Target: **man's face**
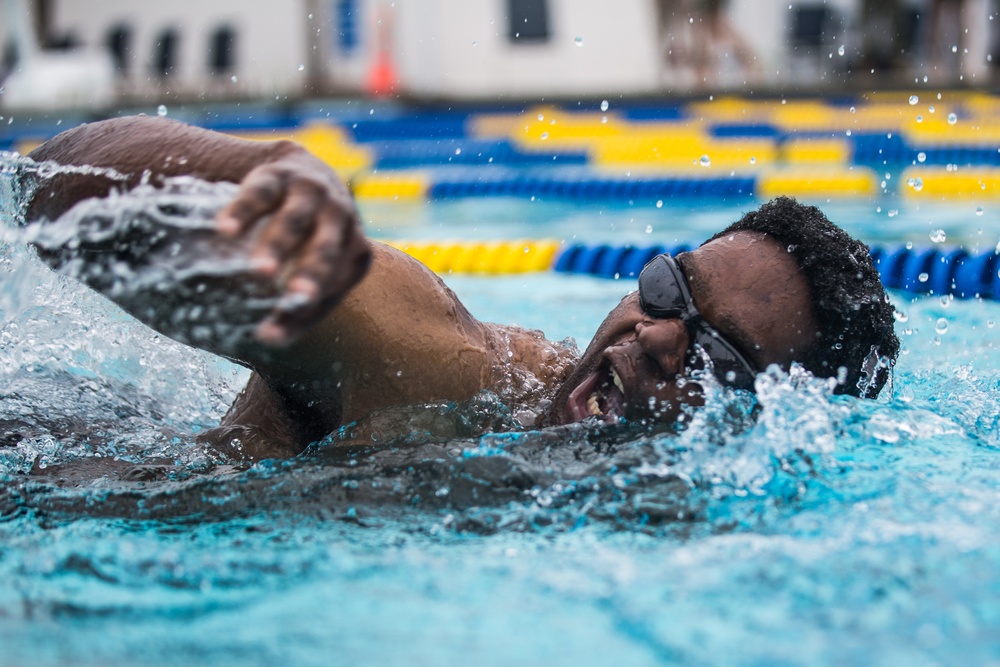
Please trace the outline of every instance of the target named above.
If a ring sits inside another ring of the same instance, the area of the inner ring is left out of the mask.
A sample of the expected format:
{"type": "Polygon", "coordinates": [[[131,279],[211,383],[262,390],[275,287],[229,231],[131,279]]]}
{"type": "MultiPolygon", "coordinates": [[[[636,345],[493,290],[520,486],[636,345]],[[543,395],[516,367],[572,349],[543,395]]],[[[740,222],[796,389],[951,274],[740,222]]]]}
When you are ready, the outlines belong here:
{"type": "MultiPolygon", "coordinates": [[[[754,232],[739,232],[716,240],[678,258],[691,287],[694,303],[704,320],[743,351],[758,370],[774,363],[787,368],[793,360],[800,359],[816,337],[817,327],[813,317],[808,286],[792,256],[777,242],[754,232]]],[[[555,423],[573,423],[595,413],[613,424],[621,417],[631,420],[650,418],[666,422],[676,421],[684,405],[700,405],[702,388],[690,379],[691,339],[686,325],[679,319],[656,319],[641,311],[637,292],[625,297],[600,326],[577,367],[555,396],[552,418],[555,423]]]]}

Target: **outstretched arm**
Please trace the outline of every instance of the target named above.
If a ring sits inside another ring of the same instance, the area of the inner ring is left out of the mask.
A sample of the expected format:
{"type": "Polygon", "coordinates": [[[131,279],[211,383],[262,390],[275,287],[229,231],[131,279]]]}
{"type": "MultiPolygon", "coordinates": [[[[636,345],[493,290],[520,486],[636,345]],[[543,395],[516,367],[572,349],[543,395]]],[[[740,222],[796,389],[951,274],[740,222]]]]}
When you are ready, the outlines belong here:
{"type": "Polygon", "coordinates": [[[37,161],[51,161],[64,165],[110,168],[125,176],[124,182],[106,176],[85,174],[58,174],[42,182],[29,208],[28,219],[54,219],[83,199],[105,196],[115,189],[130,189],[146,178],[155,184],[170,176],[189,175],[209,181],[226,181],[241,184],[238,194],[219,214],[215,223],[221,236],[237,237],[248,233],[260,219],[267,218],[265,227],[258,231],[252,255],[256,271],[263,277],[273,277],[283,272],[285,303],[296,307],[276,308],[257,330],[257,338],[264,343],[279,344],[291,342],[328,312],[365,273],[372,253],[362,233],[356,209],[347,188],[328,167],[298,145],[288,141],[256,142],[243,140],[158,117],[137,116],[86,124],[63,133],[34,150],[29,157],[37,161]]]}
{"type": "MultiPolygon", "coordinates": [[[[135,117],[93,123],[65,132],[35,150],[30,157],[66,165],[112,168],[126,176],[126,190],[146,179],[155,184],[170,176],[188,175],[207,180],[240,183],[236,197],[217,215],[215,237],[256,239],[251,250],[256,274],[279,278],[285,295],[257,328],[255,342],[234,352],[187,340],[212,351],[228,355],[258,372],[225,421],[226,425],[262,425],[288,433],[295,424],[309,426],[293,437],[300,446],[340,425],[382,407],[437,400],[464,400],[492,384],[498,351],[492,330],[473,318],[448,288],[423,265],[391,248],[364,240],[355,206],[346,188],[327,166],[291,141],[267,143],[245,141],[157,117],[135,117]]],[[[53,219],[87,197],[101,197],[124,185],[104,176],[62,173],[42,183],[29,210],[29,219],[53,219]]],[[[198,290],[176,291],[155,316],[148,313],[148,298],[132,305],[109,289],[105,293],[155,329],[198,290]]],[[[241,291],[248,280],[236,278],[216,288],[225,294],[241,291]]],[[[127,244],[118,244],[116,252],[127,252],[127,244]]]]}

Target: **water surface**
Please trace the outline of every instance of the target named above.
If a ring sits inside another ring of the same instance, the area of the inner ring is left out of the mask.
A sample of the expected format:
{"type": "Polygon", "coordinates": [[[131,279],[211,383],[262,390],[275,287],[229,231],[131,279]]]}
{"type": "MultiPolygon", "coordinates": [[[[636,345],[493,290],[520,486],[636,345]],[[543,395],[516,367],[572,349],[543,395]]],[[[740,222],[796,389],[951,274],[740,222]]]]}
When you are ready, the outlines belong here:
{"type": "MultiPolygon", "coordinates": [[[[76,282],[46,269],[8,230],[0,259],[0,557],[0,665],[324,664],[353,662],[384,665],[630,664],[842,665],[987,664],[1000,662],[1000,358],[994,344],[1000,304],[895,294],[903,349],[891,389],[875,402],[832,396],[828,384],[797,374],[760,377],[757,400],[718,390],[681,434],[642,430],[576,428],[496,434],[417,443],[404,438],[385,447],[334,447],[341,432],[288,462],[267,461],[248,467],[195,444],[196,433],[215,424],[247,377],[243,369],[155,334],[76,282]],[[142,463],[153,459],[169,461],[171,473],[160,480],[45,474],[59,466],[142,463]]],[[[465,200],[412,207],[365,207],[371,234],[383,238],[551,238],[587,241],[698,241],[739,214],[738,209],[465,200]]],[[[575,337],[582,346],[607,311],[634,285],[623,281],[543,274],[494,278],[447,277],[477,317],[543,329],[551,338],[575,337]]],[[[893,216],[872,206],[830,207],[831,217],[870,242],[930,244],[929,233],[942,228],[951,242],[991,249],[998,239],[979,229],[994,212],[901,208],[893,216]]],[[[429,406],[439,414],[468,419],[499,408],[483,397],[468,406],[429,406]]]]}

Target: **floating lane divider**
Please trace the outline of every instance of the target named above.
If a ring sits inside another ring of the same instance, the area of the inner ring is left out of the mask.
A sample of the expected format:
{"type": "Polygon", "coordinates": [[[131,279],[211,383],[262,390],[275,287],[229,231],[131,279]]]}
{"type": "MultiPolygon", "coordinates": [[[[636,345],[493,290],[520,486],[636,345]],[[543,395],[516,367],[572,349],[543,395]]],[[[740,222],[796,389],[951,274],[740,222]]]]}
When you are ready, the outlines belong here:
{"type": "Polygon", "coordinates": [[[438,274],[465,273],[498,275],[550,271],[561,246],[557,240],[513,240],[509,241],[386,241],[388,245],[407,253],[438,274]]]}
{"type": "MultiPolygon", "coordinates": [[[[551,271],[613,279],[635,279],[648,261],[664,252],[676,255],[694,248],[689,244],[637,246],[596,245],[576,244],[567,246],[556,240],[522,240],[503,241],[386,241],[387,244],[411,255],[439,274],[458,273],[498,275],[551,271]]],[[[979,298],[1000,300],[1000,262],[995,251],[972,254],[961,248],[888,248],[874,246],[869,249],[885,287],[916,294],[950,294],[958,298],[979,298]]]]}
{"type": "Polygon", "coordinates": [[[525,172],[511,170],[497,171],[468,167],[438,174],[423,170],[384,171],[357,174],[351,183],[354,196],[362,200],[407,200],[450,199],[470,197],[538,197],[558,199],[633,199],[698,198],[728,201],[771,197],[777,194],[819,197],[873,197],[878,191],[874,172],[865,168],[820,166],[815,168],[775,169],[756,174],[741,174],[734,172],[713,176],[686,173],[615,176],[577,168],[566,171],[555,169],[525,172]]]}

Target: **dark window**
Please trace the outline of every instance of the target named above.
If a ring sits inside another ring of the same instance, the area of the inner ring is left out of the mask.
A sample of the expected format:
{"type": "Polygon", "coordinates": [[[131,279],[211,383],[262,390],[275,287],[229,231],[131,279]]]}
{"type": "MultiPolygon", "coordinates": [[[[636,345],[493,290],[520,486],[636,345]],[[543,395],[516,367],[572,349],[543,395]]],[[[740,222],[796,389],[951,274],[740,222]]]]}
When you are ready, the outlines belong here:
{"type": "Polygon", "coordinates": [[[231,73],[234,68],[235,32],[231,26],[221,26],[210,37],[209,52],[209,71],[214,75],[222,75],[231,73]]]}
{"type": "Polygon", "coordinates": [[[357,0],[338,0],[336,8],[336,18],[339,40],[340,49],[345,53],[352,53],[358,45],[359,41],[357,20],[358,16],[357,0]]]}
{"type": "Polygon", "coordinates": [[[132,36],[131,29],[125,25],[117,25],[110,30],[107,36],[106,45],[112,57],[117,71],[122,74],[126,73],[129,68],[132,57],[131,44],[132,36]]]}
{"type": "Polygon", "coordinates": [[[177,66],[177,59],[176,54],[179,42],[179,37],[175,29],[171,28],[162,32],[155,43],[154,52],[154,71],[161,77],[165,77],[175,73],[177,66]]]}
{"type": "Polygon", "coordinates": [[[913,53],[919,45],[919,39],[922,34],[922,19],[920,10],[912,7],[910,8],[901,9],[898,17],[899,47],[902,52],[913,53]]]}
{"type": "Polygon", "coordinates": [[[77,48],[81,45],[81,41],[77,34],[72,31],[68,31],[58,35],[52,36],[47,39],[45,49],[55,51],[69,51],[77,48]]]}
{"type": "Polygon", "coordinates": [[[4,43],[2,58],[2,69],[5,74],[13,70],[19,62],[20,58],[19,50],[16,41],[12,39],[4,43]]]}
{"type": "Polygon", "coordinates": [[[831,10],[821,5],[798,5],[793,8],[790,28],[791,46],[796,47],[804,47],[808,49],[817,49],[823,45],[824,40],[829,38],[827,34],[831,18],[831,10]]]}
{"type": "Polygon", "coordinates": [[[514,43],[529,42],[543,42],[548,40],[550,36],[549,20],[547,6],[547,0],[508,0],[507,4],[508,16],[508,38],[514,43]]]}

